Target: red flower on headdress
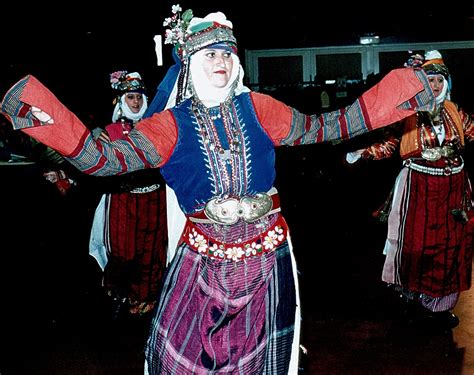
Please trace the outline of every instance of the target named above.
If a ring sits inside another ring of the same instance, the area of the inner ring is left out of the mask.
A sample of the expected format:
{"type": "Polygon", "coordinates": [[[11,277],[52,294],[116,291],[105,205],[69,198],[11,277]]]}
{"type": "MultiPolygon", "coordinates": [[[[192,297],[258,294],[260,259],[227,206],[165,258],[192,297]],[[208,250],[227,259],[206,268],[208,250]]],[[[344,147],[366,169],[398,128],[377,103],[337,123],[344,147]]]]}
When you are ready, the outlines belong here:
{"type": "Polygon", "coordinates": [[[119,90],[120,88],[121,83],[125,80],[126,80],[126,76],[128,72],[129,71],[117,71],[110,74],[110,82],[113,89],[115,89],[119,90]]]}

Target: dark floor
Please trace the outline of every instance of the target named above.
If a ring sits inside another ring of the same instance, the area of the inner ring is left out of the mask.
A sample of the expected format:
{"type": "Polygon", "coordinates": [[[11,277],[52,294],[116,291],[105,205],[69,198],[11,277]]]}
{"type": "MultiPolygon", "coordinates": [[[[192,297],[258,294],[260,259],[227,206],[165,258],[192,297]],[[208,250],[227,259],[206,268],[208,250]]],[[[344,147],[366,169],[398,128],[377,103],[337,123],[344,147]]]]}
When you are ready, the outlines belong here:
{"type": "MultiPolygon", "coordinates": [[[[382,164],[379,170],[342,170],[336,174],[331,168],[312,166],[315,161],[312,156],[287,154],[284,162],[298,165],[283,177],[292,184],[280,183],[283,209],[289,223],[299,270],[303,316],[301,342],[308,352],[301,361],[302,374],[354,375],[359,374],[441,375],[474,374],[474,290],[464,292],[456,308],[461,324],[450,332],[434,331],[424,325],[404,320],[397,297],[379,281],[384,257],[381,253],[386,227],[372,218],[371,213],[383,200],[390,188],[395,172],[381,180],[380,172],[390,170],[390,164],[382,164]],[[302,220],[313,213],[315,220],[302,220]]],[[[100,290],[100,273],[94,262],[87,254],[88,238],[93,211],[100,196],[84,190],[63,198],[42,181],[37,170],[16,170],[4,166],[2,170],[2,211],[0,226],[3,238],[0,254],[0,296],[1,300],[0,343],[0,375],[143,375],[143,348],[149,324],[149,319],[122,319],[112,323],[106,316],[106,306],[100,290]]]]}
{"type": "MultiPolygon", "coordinates": [[[[341,302],[323,298],[317,294],[307,293],[303,295],[303,317],[302,344],[307,350],[307,355],[302,355],[302,374],[357,374],[438,375],[474,374],[474,295],[472,291],[464,293],[456,309],[461,321],[460,325],[451,331],[432,331],[420,326],[404,322],[390,309],[396,306],[394,301],[382,291],[376,296],[362,295],[357,303],[353,289],[347,288],[348,296],[340,295],[341,302]]],[[[11,314],[3,322],[1,375],[134,375],[143,374],[143,346],[146,339],[149,319],[125,318],[112,322],[104,316],[105,306],[99,295],[78,294],[76,299],[68,301],[53,312],[42,304],[41,298],[35,298],[29,310],[11,314]]],[[[3,307],[15,309],[8,301],[3,301],[3,307]]],[[[368,289],[367,294],[375,291],[368,289]]]]}

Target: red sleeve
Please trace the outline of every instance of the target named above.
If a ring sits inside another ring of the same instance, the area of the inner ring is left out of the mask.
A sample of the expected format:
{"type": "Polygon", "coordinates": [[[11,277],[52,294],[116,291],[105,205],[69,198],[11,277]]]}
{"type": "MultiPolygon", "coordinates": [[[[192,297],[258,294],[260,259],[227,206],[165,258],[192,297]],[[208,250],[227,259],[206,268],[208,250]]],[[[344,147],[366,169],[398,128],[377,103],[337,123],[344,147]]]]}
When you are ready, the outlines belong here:
{"type": "Polygon", "coordinates": [[[290,107],[268,95],[251,91],[250,95],[254,105],[258,120],[269,136],[275,145],[280,145],[282,139],[286,138],[290,132],[292,121],[292,112],[290,107]]]}
{"type": "Polygon", "coordinates": [[[178,133],[175,119],[170,109],[162,112],[153,114],[153,116],[140,121],[135,128],[145,135],[152,143],[155,147],[159,155],[163,158],[159,166],[165,164],[169,158],[177,142],[178,133]]]}
{"type": "Polygon", "coordinates": [[[20,129],[30,136],[49,146],[65,156],[70,155],[89,131],[85,125],[57,99],[55,95],[33,76],[27,76],[15,85],[10,91],[17,90],[14,104],[18,105],[19,100],[27,105],[22,107],[19,113],[5,113],[13,125],[15,129],[20,129]],[[23,119],[31,104],[49,114],[54,121],[55,126],[46,125],[41,127],[38,120],[31,119],[27,120],[23,119]],[[28,123],[28,127],[34,122],[34,127],[25,128],[17,127],[18,123],[24,123],[28,123]],[[14,87],[22,82],[26,82],[24,89],[14,87]]]}
{"type": "Polygon", "coordinates": [[[123,123],[117,122],[113,123],[106,126],[105,129],[109,135],[110,141],[114,141],[120,139],[124,139],[125,137],[124,130],[126,130],[130,131],[132,127],[128,126],[124,129],[124,125],[121,124],[123,123]]]}

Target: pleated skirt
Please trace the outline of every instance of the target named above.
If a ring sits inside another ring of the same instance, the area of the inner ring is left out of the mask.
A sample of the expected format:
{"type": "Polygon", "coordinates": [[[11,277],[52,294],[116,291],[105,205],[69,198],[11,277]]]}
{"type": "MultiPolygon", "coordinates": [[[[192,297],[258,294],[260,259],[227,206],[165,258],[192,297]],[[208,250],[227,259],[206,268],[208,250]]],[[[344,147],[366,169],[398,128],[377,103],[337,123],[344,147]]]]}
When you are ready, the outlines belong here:
{"type": "Polygon", "coordinates": [[[465,222],[458,221],[451,211],[464,209],[463,200],[466,195],[470,197],[470,185],[463,171],[449,176],[433,176],[404,168],[397,178],[392,206],[388,222],[388,234],[385,248],[386,260],[384,265],[382,279],[387,282],[399,285],[407,289],[434,297],[442,297],[457,292],[469,289],[471,284],[472,258],[474,240],[472,220],[465,222]]]}
{"type": "Polygon", "coordinates": [[[167,271],[160,300],[155,314],[146,348],[146,366],[145,373],[150,375],[163,374],[287,374],[297,361],[299,326],[299,304],[294,260],[288,238],[274,251],[239,262],[221,261],[203,256],[192,250],[184,242],[180,245],[174,259],[167,271]]]}
{"type": "Polygon", "coordinates": [[[167,251],[167,233],[165,189],[161,188],[148,193],[119,193],[109,194],[107,198],[108,213],[106,217],[106,244],[109,255],[109,261],[105,269],[104,282],[105,286],[111,289],[120,290],[132,300],[144,302],[156,301],[160,285],[165,271],[167,251]]]}

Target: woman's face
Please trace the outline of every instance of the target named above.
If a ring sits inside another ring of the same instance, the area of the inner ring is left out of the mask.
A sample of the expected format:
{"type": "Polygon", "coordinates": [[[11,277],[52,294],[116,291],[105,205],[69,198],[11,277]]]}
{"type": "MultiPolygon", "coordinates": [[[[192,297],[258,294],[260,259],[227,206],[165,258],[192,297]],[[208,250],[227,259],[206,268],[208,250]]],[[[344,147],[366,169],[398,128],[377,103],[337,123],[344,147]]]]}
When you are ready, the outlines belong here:
{"type": "Polygon", "coordinates": [[[445,83],[445,79],[443,75],[439,74],[434,74],[436,75],[428,75],[428,78],[430,86],[433,91],[434,95],[437,97],[441,94],[443,87],[445,83]]]}
{"type": "Polygon", "coordinates": [[[226,86],[230,79],[232,71],[233,65],[233,60],[230,52],[226,50],[209,48],[210,49],[203,49],[204,53],[203,64],[204,72],[209,81],[214,87],[218,88],[222,88],[226,86]]]}
{"type": "Polygon", "coordinates": [[[138,113],[141,109],[144,103],[143,96],[141,93],[127,93],[125,96],[125,102],[133,113],[138,113]]]}

